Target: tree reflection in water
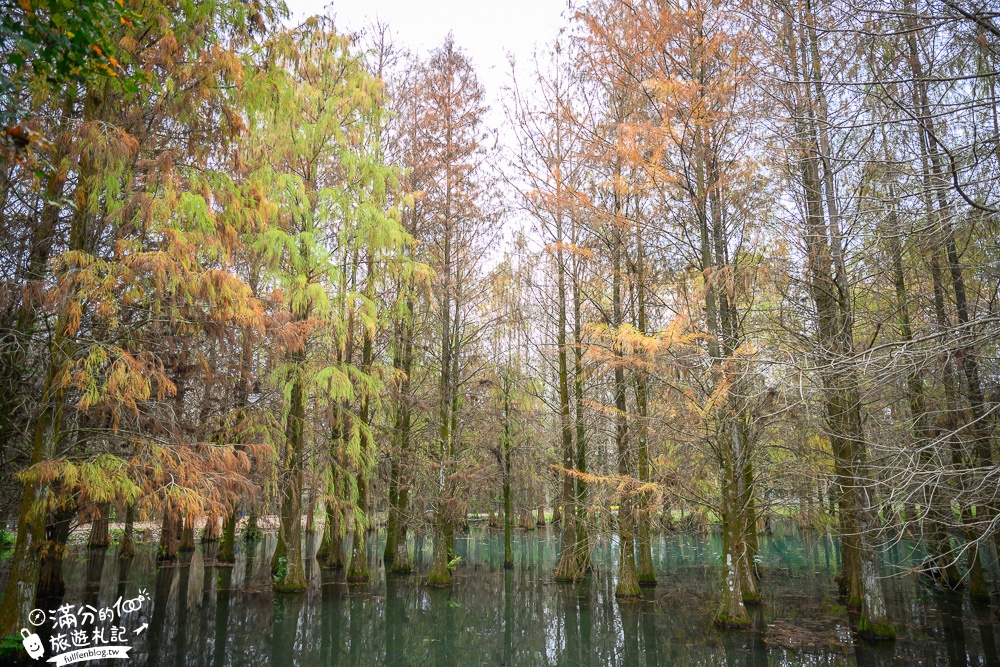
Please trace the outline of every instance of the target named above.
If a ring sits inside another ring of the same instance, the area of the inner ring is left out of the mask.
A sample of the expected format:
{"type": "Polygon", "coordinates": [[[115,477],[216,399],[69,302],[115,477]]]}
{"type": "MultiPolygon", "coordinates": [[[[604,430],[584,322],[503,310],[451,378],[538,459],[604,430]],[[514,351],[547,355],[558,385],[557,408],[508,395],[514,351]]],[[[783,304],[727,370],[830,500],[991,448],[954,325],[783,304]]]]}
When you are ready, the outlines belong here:
{"type": "MultiPolygon", "coordinates": [[[[710,624],[717,599],[719,539],[712,533],[670,533],[652,541],[659,585],[634,601],[618,603],[614,597],[615,541],[607,538],[593,541],[596,573],[577,583],[557,584],[552,579],[558,552],[558,526],[515,535],[515,570],[503,570],[502,534],[476,529],[457,538],[458,563],[451,589],[430,589],[423,585],[430,562],[430,541],[416,537],[413,575],[386,575],[380,566],[381,540],[370,539],[372,583],[347,585],[342,574],[307,562],[308,590],[303,594],[273,596],[267,567],[274,544],[273,537],[256,544],[242,544],[234,566],[220,566],[209,552],[184,553],[176,565],[157,567],[152,545],[140,545],[134,558],[118,560],[114,553],[75,547],[65,566],[66,600],[102,607],[145,589],[153,598],[138,620],[149,623],[149,630],[133,639],[135,663],[153,667],[172,665],[191,667],[307,667],[313,665],[630,665],[644,666],[683,664],[787,665],[998,664],[996,639],[1000,625],[988,606],[974,606],[965,593],[939,593],[910,573],[887,580],[888,599],[901,634],[894,645],[870,645],[852,640],[847,615],[836,596],[837,544],[824,535],[796,529],[778,530],[762,542],[764,605],[752,611],[753,629],[744,633],[722,632],[710,624]]],[[[884,557],[889,567],[920,561],[923,553],[905,544],[884,557]]]]}

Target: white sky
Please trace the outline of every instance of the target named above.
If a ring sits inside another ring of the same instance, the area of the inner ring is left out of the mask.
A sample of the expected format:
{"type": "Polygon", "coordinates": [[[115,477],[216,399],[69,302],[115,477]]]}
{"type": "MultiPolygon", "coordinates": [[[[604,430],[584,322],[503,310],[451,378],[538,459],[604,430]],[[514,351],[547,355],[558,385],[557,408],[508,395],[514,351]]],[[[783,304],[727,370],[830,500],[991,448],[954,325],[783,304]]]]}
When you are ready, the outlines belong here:
{"type": "Polygon", "coordinates": [[[456,45],[464,49],[469,56],[486,91],[489,105],[494,112],[501,110],[499,97],[504,87],[510,84],[508,53],[514,56],[519,72],[527,72],[536,43],[542,52],[558,36],[560,28],[568,23],[563,17],[567,4],[567,0],[509,0],[502,2],[491,0],[338,0],[330,3],[326,0],[286,0],[294,21],[314,14],[333,13],[339,27],[351,31],[363,29],[377,19],[389,26],[397,44],[423,56],[431,49],[442,44],[448,32],[453,32],[456,45]]]}
{"type": "MultiPolygon", "coordinates": [[[[483,123],[496,132],[502,152],[508,155],[515,150],[517,140],[506,122],[503,101],[504,90],[512,85],[509,56],[513,56],[521,91],[532,88],[531,75],[534,70],[533,57],[537,49],[541,63],[547,62],[547,54],[561,30],[569,24],[572,10],[567,9],[568,0],[509,0],[502,2],[491,0],[333,0],[286,0],[293,24],[315,14],[334,15],[338,30],[353,32],[369,28],[377,20],[389,26],[394,44],[424,58],[431,49],[441,45],[449,32],[453,32],[455,44],[468,55],[485,90],[488,110],[483,123]]],[[[508,241],[516,229],[530,229],[530,223],[515,206],[510,205],[504,218],[503,237],[508,241]]],[[[505,156],[495,153],[493,167],[504,170],[505,156]]],[[[503,192],[508,204],[514,204],[510,192],[503,192]]]]}

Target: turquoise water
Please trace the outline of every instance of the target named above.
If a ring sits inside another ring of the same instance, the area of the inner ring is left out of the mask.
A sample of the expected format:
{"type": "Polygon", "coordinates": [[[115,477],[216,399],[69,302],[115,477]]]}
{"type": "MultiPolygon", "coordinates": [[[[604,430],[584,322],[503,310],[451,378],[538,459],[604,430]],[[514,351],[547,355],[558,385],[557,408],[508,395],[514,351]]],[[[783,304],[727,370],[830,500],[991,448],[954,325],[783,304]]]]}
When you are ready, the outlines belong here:
{"type": "Polygon", "coordinates": [[[559,535],[552,528],[514,534],[515,569],[502,570],[502,533],[476,528],[457,538],[456,550],[461,559],[450,591],[422,586],[431,559],[431,541],[416,538],[414,575],[384,575],[377,534],[370,541],[373,581],[366,585],[346,584],[342,573],[321,569],[312,558],[305,563],[310,586],[305,594],[275,598],[270,591],[269,556],[274,544],[273,536],[254,546],[242,545],[235,567],[215,567],[212,546],[196,551],[177,566],[157,568],[151,544],[129,563],[117,560],[114,549],[95,553],[77,546],[65,570],[67,603],[94,602],[98,608],[145,591],[149,599],[133,623],[148,623],[148,630],[132,638],[131,660],[104,661],[116,665],[215,667],[358,665],[999,665],[997,650],[1000,621],[988,606],[973,606],[966,595],[939,592],[917,575],[902,572],[922,558],[921,552],[901,543],[885,553],[886,591],[900,637],[893,643],[874,647],[852,640],[847,612],[839,605],[833,578],[838,568],[838,544],[828,535],[791,528],[762,539],[764,605],[752,611],[753,631],[739,633],[719,631],[710,624],[717,599],[719,538],[709,533],[668,533],[653,541],[659,586],[644,591],[641,601],[618,603],[614,598],[615,545],[612,538],[596,541],[593,555],[598,571],[579,584],[557,584],[552,580],[559,535]]]}

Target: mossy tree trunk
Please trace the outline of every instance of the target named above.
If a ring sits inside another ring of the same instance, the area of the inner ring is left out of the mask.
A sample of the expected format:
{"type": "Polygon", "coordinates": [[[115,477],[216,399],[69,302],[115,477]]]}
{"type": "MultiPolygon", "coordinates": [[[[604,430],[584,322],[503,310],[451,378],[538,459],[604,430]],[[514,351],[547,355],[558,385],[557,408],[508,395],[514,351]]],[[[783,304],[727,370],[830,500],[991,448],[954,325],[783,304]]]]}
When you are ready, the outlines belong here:
{"type": "Polygon", "coordinates": [[[431,569],[428,576],[427,585],[435,587],[446,587],[451,585],[451,574],[448,566],[445,515],[445,509],[440,506],[444,501],[439,500],[439,506],[436,511],[436,517],[434,529],[434,537],[431,569]]]}
{"type": "MultiPolygon", "coordinates": [[[[405,521],[400,521],[397,526],[397,532],[394,557],[392,561],[392,566],[391,571],[395,573],[408,573],[412,571],[412,562],[407,544],[408,531],[408,527],[405,521]]],[[[399,491],[400,499],[400,503],[402,504],[407,502],[408,491],[405,487],[399,491]]]]}
{"type": "Polygon", "coordinates": [[[223,525],[219,549],[215,560],[221,563],[235,563],[235,548],[236,532],[238,520],[236,510],[231,510],[226,517],[223,525]]]}
{"type": "Polygon", "coordinates": [[[383,561],[387,564],[392,563],[395,558],[398,530],[399,513],[398,508],[399,463],[394,455],[389,463],[388,496],[388,506],[386,516],[386,540],[383,552],[383,561]]]}
{"type": "Polygon", "coordinates": [[[342,533],[342,515],[339,507],[328,505],[327,521],[325,529],[325,536],[330,542],[325,554],[325,563],[326,567],[336,570],[344,569],[345,565],[343,554],[342,533]]]}
{"type": "MultiPolygon", "coordinates": [[[[240,377],[235,390],[235,401],[237,413],[236,425],[238,430],[236,434],[237,451],[244,451],[244,438],[245,430],[249,425],[248,407],[254,372],[254,356],[253,333],[249,327],[242,327],[241,332],[241,354],[240,377]]],[[[235,564],[235,551],[236,535],[239,519],[239,499],[234,499],[224,518],[219,548],[216,557],[217,562],[223,564],[235,564]]],[[[248,532],[256,528],[251,529],[248,524],[248,532]]]]}
{"type": "MultiPolygon", "coordinates": [[[[390,509],[396,517],[394,552],[392,559],[392,571],[398,573],[407,573],[412,571],[412,563],[407,544],[408,526],[404,516],[409,506],[409,483],[402,473],[401,466],[397,462],[397,488],[395,502],[390,509]]],[[[399,412],[399,450],[400,460],[405,460],[410,454],[410,438],[411,422],[409,400],[409,377],[412,370],[412,344],[408,333],[405,344],[404,365],[405,378],[402,387],[402,400],[399,412]]]]}
{"type": "MultiPolygon", "coordinates": [[[[439,437],[437,450],[437,498],[435,504],[434,540],[431,570],[428,576],[428,586],[449,586],[451,582],[448,553],[452,546],[453,532],[450,523],[452,457],[454,452],[452,423],[456,397],[453,356],[457,356],[453,338],[454,318],[458,317],[457,312],[453,271],[452,245],[454,232],[454,222],[449,209],[444,217],[443,242],[443,256],[440,271],[444,283],[440,300],[440,371],[438,383],[438,401],[439,437]]],[[[449,198],[446,206],[450,206],[450,190],[451,184],[449,179],[449,198]]]]}
{"type": "MultiPolygon", "coordinates": [[[[354,526],[351,558],[347,572],[347,580],[354,582],[367,582],[370,578],[367,557],[367,541],[366,520],[359,520],[356,516],[354,526]]],[[[357,481],[359,514],[367,517],[368,499],[367,479],[364,479],[364,475],[359,473],[357,481]]]]}

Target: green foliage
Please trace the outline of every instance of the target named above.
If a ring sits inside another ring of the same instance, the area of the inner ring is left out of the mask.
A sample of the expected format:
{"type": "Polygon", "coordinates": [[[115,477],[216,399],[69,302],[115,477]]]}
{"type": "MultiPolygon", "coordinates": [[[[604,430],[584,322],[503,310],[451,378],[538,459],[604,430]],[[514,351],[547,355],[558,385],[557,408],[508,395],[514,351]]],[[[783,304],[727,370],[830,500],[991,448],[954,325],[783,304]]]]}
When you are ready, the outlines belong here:
{"type": "Polygon", "coordinates": [[[862,616],[859,623],[858,630],[858,635],[865,639],[875,641],[890,641],[895,639],[896,635],[896,630],[892,623],[887,621],[875,622],[869,620],[867,616],[862,616]]]}
{"type": "Polygon", "coordinates": [[[0,641],[0,663],[12,666],[37,664],[24,650],[22,637],[17,634],[12,634],[3,637],[0,641]]]}
{"type": "MultiPolygon", "coordinates": [[[[0,53],[4,54],[5,62],[0,71],[0,97],[4,102],[0,109],[0,125],[9,126],[22,120],[29,111],[30,103],[25,91],[43,86],[77,85],[99,77],[117,77],[121,68],[117,58],[119,51],[111,38],[119,24],[129,23],[137,16],[124,8],[121,0],[0,0],[0,53]]],[[[138,81],[131,79],[127,84],[134,90],[138,81]]],[[[8,137],[15,139],[12,128],[8,127],[8,137]]]]}
{"type": "Polygon", "coordinates": [[[286,557],[282,556],[277,559],[277,566],[271,578],[276,582],[280,582],[286,575],[288,570],[288,561],[286,557]]]}

